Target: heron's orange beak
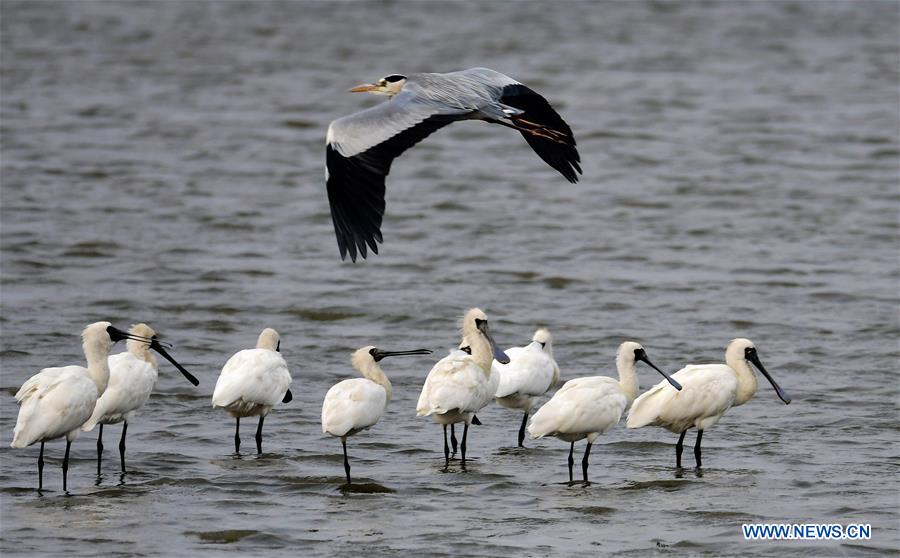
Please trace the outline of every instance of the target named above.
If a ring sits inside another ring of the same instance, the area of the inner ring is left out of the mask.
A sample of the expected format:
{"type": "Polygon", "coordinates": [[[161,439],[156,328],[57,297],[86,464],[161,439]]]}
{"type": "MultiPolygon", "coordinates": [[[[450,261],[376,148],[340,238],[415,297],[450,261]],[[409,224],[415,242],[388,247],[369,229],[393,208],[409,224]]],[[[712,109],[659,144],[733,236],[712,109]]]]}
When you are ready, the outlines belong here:
{"type": "Polygon", "coordinates": [[[349,89],[349,92],[368,92],[374,90],[378,88],[378,84],[362,84],[349,89]]]}

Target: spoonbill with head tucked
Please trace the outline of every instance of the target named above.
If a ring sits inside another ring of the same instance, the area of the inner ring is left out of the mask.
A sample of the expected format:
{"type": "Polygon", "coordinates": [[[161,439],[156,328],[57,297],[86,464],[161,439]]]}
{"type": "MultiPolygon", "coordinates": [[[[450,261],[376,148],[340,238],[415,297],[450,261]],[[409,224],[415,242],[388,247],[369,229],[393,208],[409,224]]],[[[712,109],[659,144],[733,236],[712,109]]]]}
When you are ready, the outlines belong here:
{"type": "Polygon", "coordinates": [[[145,324],[141,323],[132,326],[129,333],[137,337],[127,340],[127,351],[109,357],[109,380],[107,388],[97,401],[91,416],[82,427],[82,431],[92,431],[97,424],[100,425],[97,443],[97,474],[100,475],[101,467],[103,425],[124,422],[119,445],[121,471],[125,473],[125,440],[128,425],[132,420],[137,410],[146,403],[155,385],[158,375],[158,364],[149,349],[153,349],[169,361],[195,386],[199,384],[198,380],[168,354],[158,339],[154,330],[145,324]],[[149,344],[142,339],[150,339],[149,344]]]}
{"type": "Polygon", "coordinates": [[[321,418],[323,432],[341,439],[344,456],[344,466],[348,486],[351,482],[350,467],[347,452],[346,441],[348,437],[373,426],[379,421],[392,397],[392,385],[378,363],[384,358],[391,356],[432,354],[430,350],[422,349],[403,351],[383,351],[373,346],[366,346],[355,351],[352,357],[352,366],[365,377],[344,380],[331,387],[326,394],[323,404],[321,418]]]}
{"type": "Polygon", "coordinates": [[[109,379],[108,354],[114,343],[123,339],[133,339],[150,344],[150,339],[139,337],[119,330],[106,321],[89,324],[82,332],[83,348],[88,367],[74,365],[44,369],[26,381],[14,396],[21,406],[18,415],[11,448],[23,448],[40,441],[41,448],[38,460],[39,484],[38,490],[42,489],[43,454],[45,442],[64,436],[66,437],[66,449],[62,465],[63,477],[63,491],[67,489],[67,476],[70,447],[83,425],[91,416],[96,402],[106,389],[109,379]]]}
{"type": "Polygon", "coordinates": [[[518,434],[518,446],[523,448],[527,419],[536,399],[555,386],[559,378],[560,371],[552,352],[552,337],[548,329],[540,328],[534,333],[532,343],[524,347],[513,347],[505,350],[510,360],[508,365],[493,361],[493,372],[499,376],[499,385],[495,395],[497,403],[506,408],[523,410],[524,414],[518,434]]]}
{"type": "Polygon", "coordinates": [[[489,331],[487,316],[478,307],[466,311],[462,324],[462,348],[455,350],[435,364],[425,380],[417,405],[417,416],[433,415],[436,422],[443,425],[445,464],[449,466],[449,447],[447,441],[447,425],[462,422],[464,427],[461,445],[461,462],[465,466],[466,445],[468,428],[476,412],[492,401],[498,385],[498,377],[490,372],[493,358],[504,364],[509,362],[509,358],[498,348],[489,331]]]}
{"type": "Polygon", "coordinates": [[[293,398],[289,388],[292,380],[285,361],[280,352],[280,336],[274,329],[265,328],[259,336],[256,348],[239,351],[228,360],[222,370],[216,384],[212,399],[213,407],[224,408],[231,416],[236,418],[236,424],[234,440],[236,453],[239,453],[240,443],[239,430],[241,417],[260,416],[255,439],[258,454],[262,454],[262,431],[264,418],[278,402],[287,403],[293,398]]]}
{"type": "Polygon", "coordinates": [[[792,399],[775,381],[760,362],[755,345],[748,339],[738,338],[730,341],[725,354],[725,364],[688,365],[674,374],[673,378],[683,385],[683,390],[675,392],[662,382],[643,394],[634,402],[627,420],[627,428],[637,428],[650,425],[660,426],[680,435],[676,448],[676,466],[680,469],[683,443],[687,429],[696,427],[698,432],[694,450],[696,467],[701,468],[701,441],[704,430],[714,426],[729,408],[741,405],[752,399],[757,390],[757,378],[747,362],[754,364],[772,385],[780,399],[787,405],[792,399]]]}
{"type": "Polygon", "coordinates": [[[643,361],[663,375],[676,391],[681,389],[679,383],[653,364],[648,358],[642,346],[636,342],[628,341],[621,344],[617,351],[616,364],[620,380],[604,376],[595,376],[578,378],[568,381],[535,414],[528,428],[533,438],[552,436],[571,443],[568,460],[569,482],[573,482],[574,442],[587,437],[587,444],[582,462],[583,482],[588,483],[588,459],[593,442],[601,435],[612,429],[619,421],[622,414],[637,396],[639,385],[636,373],[636,361],[643,361]]]}

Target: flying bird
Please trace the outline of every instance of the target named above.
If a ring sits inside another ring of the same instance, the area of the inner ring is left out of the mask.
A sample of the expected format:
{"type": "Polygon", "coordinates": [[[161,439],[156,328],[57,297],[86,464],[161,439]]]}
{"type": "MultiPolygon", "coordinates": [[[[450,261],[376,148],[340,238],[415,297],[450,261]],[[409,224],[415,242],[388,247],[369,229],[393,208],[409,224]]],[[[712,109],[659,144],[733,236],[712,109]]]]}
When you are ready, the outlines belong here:
{"type": "Polygon", "coordinates": [[[520,132],[539,157],[573,183],[577,182],[581,169],[576,143],[570,127],[541,95],[510,77],[485,67],[447,73],[390,74],[374,83],[355,86],[350,92],[363,92],[390,97],[389,101],[363,111],[337,119],[329,125],[326,140],[326,182],[332,217],[342,261],[349,254],[352,261],[356,261],[358,255],[366,259],[368,249],[378,254],[378,243],[382,242],[381,225],[385,209],[385,181],[393,159],[440,128],[460,120],[482,120],[511,128],[520,132]]]}
{"type": "Polygon", "coordinates": [[[108,322],[97,322],[87,326],[82,332],[83,350],[87,363],[87,367],[75,365],[47,368],[27,380],[14,396],[20,405],[11,448],[23,448],[40,441],[41,446],[38,462],[39,483],[38,490],[42,490],[43,455],[45,442],[65,436],[66,440],[65,456],[62,463],[63,481],[63,491],[67,490],[67,476],[70,447],[85,422],[90,418],[97,400],[106,390],[109,380],[108,354],[113,344],[122,339],[134,339],[149,344],[151,340],[126,333],[114,327],[108,322]]]}
{"type": "Polygon", "coordinates": [[[323,432],[340,438],[343,446],[345,472],[347,484],[351,484],[350,469],[346,444],[347,438],[373,426],[379,421],[392,397],[393,392],[391,383],[378,363],[383,359],[390,356],[431,354],[431,350],[421,349],[402,351],[383,351],[371,345],[359,349],[352,354],[352,366],[365,377],[342,380],[330,388],[326,394],[322,407],[321,420],[323,432]]]}
{"type": "Polygon", "coordinates": [[[154,350],[170,362],[195,386],[199,384],[198,380],[168,354],[152,328],[140,322],[130,328],[129,333],[136,337],[127,340],[127,351],[109,357],[109,382],[107,388],[96,402],[92,415],[82,427],[85,432],[93,430],[96,425],[100,425],[97,443],[97,475],[101,474],[101,468],[103,425],[124,422],[119,445],[121,471],[125,473],[125,440],[128,426],[135,414],[148,400],[158,378],[158,364],[149,349],[154,350]],[[142,339],[150,339],[149,343],[142,339]]]}
{"type": "Polygon", "coordinates": [[[680,390],[681,386],[649,360],[643,347],[636,342],[628,341],[621,344],[617,352],[616,363],[619,379],[603,376],[580,377],[569,381],[543,406],[535,414],[528,429],[534,438],[553,436],[570,443],[570,450],[568,459],[569,483],[573,482],[574,442],[586,438],[587,443],[582,462],[583,482],[588,483],[588,460],[593,442],[618,424],[622,414],[637,396],[639,386],[636,370],[636,361],[642,361],[658,371],[666,379],[660,384],[670,383],[673,390],[680,390]]]}
{"type": "Polygon", "coordinates": [[[213,407],[224,408],[236,421],[234,440],[235,452],[239,453],[241,443],[239,433],[241,417],[260,416],[255,438],[258,454],[262,454],[262,430],[265,417],[276,404],[290,402],[293,397],[289,388],[292,381],[286,362],[280,352],[280,336],[274,329],[266,328],[260,334],[255,348],[243,350],[236,353],[226,362],[217,381],[212,398],[213,407]]]}
{"type": "Polygon", "coordinates": [[[698,432],[694,449],[696,468],[701,468],[701,440],[704,431],[716,424],[728,408],[741,405],[753,398],[757,390],[757,379],[749,363],[753,363],[772,385],[779,398],[786,404],[791,403],[791,397],[779,386],[761,363],[754,343],[748,339],[738,338],[731,341],[726,349],[725,364],[688,365],[671,376],[683,386],[682,391],[675,391],[663,381],[640,396],[631,407],[626,424],[629,429],[652,425],[660,426],[672,432],[681,434],[676,446],[676,467],[681,468],[681,458],[684,438],[688,429],[696,427],[698,432]]]}

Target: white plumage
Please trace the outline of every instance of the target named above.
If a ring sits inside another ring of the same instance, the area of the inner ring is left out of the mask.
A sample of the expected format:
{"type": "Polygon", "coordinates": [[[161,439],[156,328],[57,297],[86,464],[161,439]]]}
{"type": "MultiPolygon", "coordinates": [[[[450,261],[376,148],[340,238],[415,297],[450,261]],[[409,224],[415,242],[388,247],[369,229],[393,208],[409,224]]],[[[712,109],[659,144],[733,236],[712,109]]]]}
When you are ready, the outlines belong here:
{"type": "Polygon", "coordinates": [[[552,336],[547,328],[541,328],[534,333],[532,343],[524,347],[514,347],[504,350],[511,361],[507,364],[502,364],[496,361],[492,362],[492,375],[496,375],[499,380],[495,395],[497,403],[506,408],[522,410],[524,414],[519,432],[518,445],[522,448],[527,420],[537,398],[555,386],[559,378],[560,371],[552,352],[552,336]]]}
{"type": "Polygon", "coordinates": [[[463,319],[461,348],[453,351],[433,366],[423,386],[417,405],[417,416],[431,416],[444,427],[445,462],[449,463],[449,449],[446,429],[447,425],[461,422],[465,423],[461,449],[462,462],[465,463],[465,456],[467,432],[476,412],[491,402],[498,386],[499,378],[491,372],[491,363],[494,358],[501,362],[509,362],[508,357],[498,349],[490,334],[486,315],[478,307],[468,310],[463,319]]]}
{"type": "Polygon", "coordinates": [[[628,428],[637,428],[645,426],[659,426],[680,434],[676,450],[676,466],[681,468],[681,456],[685,432],[692,427],[698,428],[698,435],[694,450],[697,468],[701,467],[701,452],[700,447],[703,431],[715,425],[729,408],[744,404],[754,396],[758,386],[756,377],[748,362],[752,362],[770,382],[778,395],[786,404],[790,403],[790,398],[767,372],[758,358],[755,346],[749,339],[738,338],[731,341],[726,349],[725,358],[726,364],[688,365],[672,375],[684,388],[678,392],[662,381],[639,397],[631,408],[627,421],[628,428]]]}
{"type": "Polygon", "coordinates": [[[344,380],[331,387],[326,394],[322,407],[321,420],[323,433],[341,438],[344,454],[344,463],[347,483],[351,484],[350,468],[346,447],[346,438],[374,426],[381,418],[392,396],[392,385],[377,362],[388,356],[402,355],[431,354],[429,350],[397,351],[382,351],[373,346],[366,346],[355,351],[352,357],[352,366],[365,377],[344,380]]]}
{"type": "Polygon", "coordinates": [[[280,337],[274,329],[266,328],[259,336],[256,348],[239,351],[228,360],[222,370],[216,384],[212,398],[213,407],[225,409],[231,416],[236,418],[235,451],[239,451],[240,444],[239,429],[240,417],[260,416],[256,437],[258,453],[261,453],[261,434],[264,418],[277,403],[290,401],[292,396],[289,389],[292,381],[286,362],[280,353],[280,337]]]}
{"type": "Polygon", "coordinates": [[[639,387],[636,371],[636,360],[644,361],[665,376],[663,372],[650,362],[642,346],[635,342],[628,341],[621,344],[617,352],[616,364],[619,377],[618,381],[610,377],[598,376],[577,378],[567,382],[555,393],[553,397],[536,412],[528,428],[533,438],[552,436],[570,443],[570,451],[568,460],[569,472],[569,482],[573,481],[573,461],[574,442],[586,438],[587,444],[582,462],[583,478],[587,483],[588,458],[592,444],[601,435],[612,429],[619,421],[622,415],[637,395],[639,387]]]}
{"type": "Polygon", "coordinates": [[[14,396],[20,405],[11,448],[22,448],[41,442],[41,452],[38,460],[39,478],[39,491],[42,487],[43,451],[45,442],[65,436],[66,440],[66,451],[63,463],[63,490],[66,490],[69,451],[71,443],[75,440],[83,424],[90,418],[98,398],[107,388],[109,373],[107,359],[110,349],[115,342],[126,337],[124,333],[116,329],[108,322],[96,322],[86,327],[82,333],[83,349],[88,367],[74,365],[45,369],[28,379],[14,396]]]}

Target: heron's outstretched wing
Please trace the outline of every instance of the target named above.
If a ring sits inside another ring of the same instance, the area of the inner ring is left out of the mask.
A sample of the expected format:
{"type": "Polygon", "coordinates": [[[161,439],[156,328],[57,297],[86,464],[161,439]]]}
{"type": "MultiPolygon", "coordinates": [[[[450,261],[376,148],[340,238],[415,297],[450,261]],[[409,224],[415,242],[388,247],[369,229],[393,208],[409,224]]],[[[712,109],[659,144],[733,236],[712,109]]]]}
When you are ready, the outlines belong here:
{"type": "Polygon", "coordinates": [[[377,254],[377,242],[383,242],[380,228],[385,208],[385,178],[389,172],[393,159],[441,127],[465,117],[472,110],[443,107],[419,100],[414,93],[404,91],[391,100],[369,109],[333,121],[329,126],[326,143],[327,190],[341,258],[345,259],[348,252],[352,261],[356,262],[357,254],[367,257],[367,247],[377,254]]]}
{"type": "Polygon", "coordinates": [[[522,131],[522,135],[535,152],[549,165],[559,172],[572,183],[576,183],[581,172],[579,155],[571,128],[553,108],[545,98],[526,86],[518,83],[504,86],[499,103],[524,111],[522,114],[509,117],[515,124],[523,128],[534,128],[551,130],[552,137],[522,131]]]}

